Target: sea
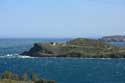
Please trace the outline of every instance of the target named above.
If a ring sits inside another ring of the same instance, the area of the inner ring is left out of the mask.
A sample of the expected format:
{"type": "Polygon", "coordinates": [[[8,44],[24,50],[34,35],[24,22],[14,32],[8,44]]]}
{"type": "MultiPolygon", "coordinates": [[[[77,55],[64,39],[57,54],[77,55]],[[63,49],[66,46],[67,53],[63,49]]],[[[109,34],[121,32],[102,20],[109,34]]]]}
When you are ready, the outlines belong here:
{"type": "MultiPolygon", "coordinates": [[[[37,42],[64,42],[71,39],[67,38],[60,39],[56,38],[33,38],[35,39],[27,38],[28,39],[24,38],[19,39],[17,38],[12,38],[10,39],[0,39],[0,74],[7,70],[20,75],[23,73],[27,73],[29,75],[33,74],[31,73],[36,73],[40,78],[50,80],[54,80],[58,82],[56,83],[125,83],[125,59],[96,59],[90,58],[86,59],[82,58],[57,58],[53,57],[45,58],[38,58],[26,56],[20,56],[19,54],[25,51],[28,51],[32,46],[33,48],[33,44],[37,42]]],[[[110,43],[120,47],[124,47],[125,46],[125,42],[110,42],[110,43]]]]}

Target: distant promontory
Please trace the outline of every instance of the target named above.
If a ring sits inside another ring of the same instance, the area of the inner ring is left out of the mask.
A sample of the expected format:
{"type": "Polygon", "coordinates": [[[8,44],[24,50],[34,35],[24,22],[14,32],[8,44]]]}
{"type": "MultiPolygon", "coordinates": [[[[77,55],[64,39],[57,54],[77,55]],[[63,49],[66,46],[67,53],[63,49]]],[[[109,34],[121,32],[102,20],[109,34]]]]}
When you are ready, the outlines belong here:
{"type": "Polygon", "coordinates": [[[116,35],[112,36],[106,36],[100,39],[101,40],[107,42],[125,42],[125,36],[119,35],[116,35]]]}
{"type": "MultiPolygon", "coordinates": [[[[33,47],[28,51],[23,52],[21,55],[24,56],[22,55],[27,55],[33,57],[75,57],[92,58],[125,58],[125,48],[123,48],[117,47],[111,44],[106,43],[101,40],[92,39],[82,38],[75,38],[77,39],[70,40],[66,42],[56,42],[40,43],[35,43],[33,47]]],[[[107,37],[110,38],[115,38],[117,37],[107,37]]],[[[121,38],[119,38],[119,39],[123,39],[121,38]]],[[[117,39],[115,40],[118,41],[117,39]]],[[[124,39],[124,36],[123,38],[124,39]]]]}

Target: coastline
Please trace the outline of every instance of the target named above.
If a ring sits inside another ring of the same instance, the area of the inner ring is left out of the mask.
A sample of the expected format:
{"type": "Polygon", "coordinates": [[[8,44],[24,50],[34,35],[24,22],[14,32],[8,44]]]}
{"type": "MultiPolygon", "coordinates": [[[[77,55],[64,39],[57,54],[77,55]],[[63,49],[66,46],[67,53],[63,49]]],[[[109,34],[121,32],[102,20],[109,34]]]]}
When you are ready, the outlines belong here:
{"type": "MultiPolygon", "coordinates": [[[[60,58],[61,59],[99,59],[104,60],[117,59],[125,59],[125,58],[91,58],[79,57],[55,57],[53,56],[49,57],[43,56],[45,57],[34,57],[30,56],[30,58],[36,59],[34,58],[39,59],[43,58],[41,59],[47,58],[56,59],[60,58]]],[[[20,56],[22,56],[21,54],[20,56]]]]}

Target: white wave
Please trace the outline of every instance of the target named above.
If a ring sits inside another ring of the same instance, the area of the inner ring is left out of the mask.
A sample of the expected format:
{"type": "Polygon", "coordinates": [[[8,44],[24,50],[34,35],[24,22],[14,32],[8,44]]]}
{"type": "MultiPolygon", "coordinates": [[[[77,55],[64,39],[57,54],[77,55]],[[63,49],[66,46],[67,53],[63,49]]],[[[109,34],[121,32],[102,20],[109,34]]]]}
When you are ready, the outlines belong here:
{"type": "Polygon", "coordinates": [[[8,55],[0,56],[0,58],[35,58],[33,57],[27,56],[23,56],[18,54],[6,54],[8,55]]]}

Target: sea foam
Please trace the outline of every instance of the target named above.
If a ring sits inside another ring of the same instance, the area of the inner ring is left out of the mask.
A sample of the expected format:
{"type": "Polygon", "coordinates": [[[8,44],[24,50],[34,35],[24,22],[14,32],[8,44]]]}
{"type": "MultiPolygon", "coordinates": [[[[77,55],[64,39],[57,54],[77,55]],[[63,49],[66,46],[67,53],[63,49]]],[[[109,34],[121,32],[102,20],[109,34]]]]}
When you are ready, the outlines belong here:
{"type": "Polygon", "coordinates": [[[5,54],[7,55],[0,56],[0,58],[33,58],[35,57],[26,56],[22,56],[18,54],[5,54]]]}

